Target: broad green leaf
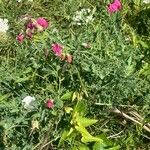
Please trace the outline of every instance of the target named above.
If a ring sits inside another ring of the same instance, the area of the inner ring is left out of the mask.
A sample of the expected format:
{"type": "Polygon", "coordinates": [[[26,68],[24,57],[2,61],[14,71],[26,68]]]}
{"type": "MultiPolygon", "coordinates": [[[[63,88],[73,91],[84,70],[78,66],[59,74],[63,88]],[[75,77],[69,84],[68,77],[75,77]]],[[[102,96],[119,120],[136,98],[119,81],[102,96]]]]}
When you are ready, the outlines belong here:
{"type": "Polygon", "coordinates": [[[97,136],[97,137],[101,138],[107,146],[112,146],[114,144],[111,142],[112,141],[108,139],[104,133],[101,134],[97,136]]]}
{"type": "Polygon", "coordinates": [[[61,100],[72,100],[72,98],[73,92],[68,92],[64,94],[61,98],[61,100]]]}
{"type": "Polygon", "coordinates": [[[86,110],[86,106],[87,106],[85,102],[86,101],[81,100],[83,101],[78,101],[78,102],[74,109],[74,112],[78,112],[79,114],[79,115],[83,116],[85,114],[86,110]]]}
{"type": "Polygon", "coordinates": [[[103,142],[103,140],[99,138],[95,137],[92,136],[86,129],[86,128],[80,125],[81,126],[75,126],[76,130],[80,132],[82,136],[81,140],[83,143],[94,142],[103,142]]]}
{"type": "Polygon", "coordinates": [[[93,146],[93,150],[106,150],[106,148],[105,148],[107,145],[101,142],[96,142],[93,146]]]}
{"type": "Polygon", "coordinates": [[[79,126],[75,126],[75,129],[81,133],[82,135],[86,135],[90,137],[91,135],[90,134],[86,129],[86,128],[80,125],[79,126]]]}
{"type": "Polygon", "coordinates": [[[87,127],[97,122],[97,120],[93,119],[89,119],[84,117],[78,116],[77,116],[76,120],[79,125],[80,123],[83,127],[87,127]]]}
{"type": "Polygon", "coordinates": [[[82,145],[77,146],[79,147],[76,146],[71,149],[72,150],[90,150],[88,147],[88,146],[82,144],[82,145]]]}
{"type": "Polygon", "coordinates": [[[82,139],[80,140],[84,143],[93,142],[102,142],[104,141],[99,138],[91,136],[83,135],[82,139]]]}
{"type": "Polygon", "coordinates": [[[116,147],[109,148],[109,150],[120,150],[120,146],[114,146],[116,147]]]}
{"type": "Polygon", "coordinates": [[[81,147],[80,145],[78,149],[81,150],[91,150],[85,145],[81,145],[81,147]]]}

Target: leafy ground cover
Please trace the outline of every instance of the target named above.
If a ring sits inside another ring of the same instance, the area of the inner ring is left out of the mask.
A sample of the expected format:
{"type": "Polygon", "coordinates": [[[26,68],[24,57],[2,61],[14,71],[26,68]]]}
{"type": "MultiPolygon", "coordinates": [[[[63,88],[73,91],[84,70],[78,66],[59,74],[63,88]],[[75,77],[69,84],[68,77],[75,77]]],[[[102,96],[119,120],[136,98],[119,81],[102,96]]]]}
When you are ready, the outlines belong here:
{"type": "Polygon", "coordinates": [[[0,91],[0,149],[13,150],[49,150],[117,150],[121,149],[130,150],[146,150],[150,149],[150,81],[150,4],[148,0],[119,1],[101,0],[91,1],[93,0],[50,0],[19,0],[1,0],[0,3],[0,91]]]}

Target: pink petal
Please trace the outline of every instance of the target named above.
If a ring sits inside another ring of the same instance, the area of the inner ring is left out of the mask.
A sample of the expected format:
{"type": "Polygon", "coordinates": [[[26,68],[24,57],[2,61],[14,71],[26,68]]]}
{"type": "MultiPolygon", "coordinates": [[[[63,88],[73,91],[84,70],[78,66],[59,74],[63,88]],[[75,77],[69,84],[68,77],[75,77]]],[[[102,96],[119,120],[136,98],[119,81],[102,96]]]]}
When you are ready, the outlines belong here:
{"type": "Polygon", "coordinates": [[[23,42],[24,38],[24,36],[21,32],[19,35],[18,34],[16,38],[20,43],[23,42]]]}
{"type": "Polygon", "coordinates": [[[62,53],[63,48],[60,44],[56,43],[54,44],[52,44],[52,49],[55,54],[55,55],[60,56],[62,53]]]}
{"type": "Polygon", "coordinates": [[[121,4],[120,0],[115,0],[113,3],[108,5],[107,8],[107,9],[110,14],[114,12],[119,11],[121,8],[121,4]]]}
{"type": "Polygon", "coordinates": [[[38,25],[42,26],[44,28],[48,28],[49,24],[47,20],[41,17],[36,20],[38,25]]]}
{"type": "Polygon", "coordinates": [[[51,108],[53,108],[54,104],[52,99],[48,99],[50,100],[47,100],[46,105],[46,107],[50,109],[51,108]]]}
{"type": "Polygon", "coordinates": [[[34,30],[35,26],[32,22],[29,22],[26,26],[27,30],[28,28],[32,30],[33,28],[34,30]]]}

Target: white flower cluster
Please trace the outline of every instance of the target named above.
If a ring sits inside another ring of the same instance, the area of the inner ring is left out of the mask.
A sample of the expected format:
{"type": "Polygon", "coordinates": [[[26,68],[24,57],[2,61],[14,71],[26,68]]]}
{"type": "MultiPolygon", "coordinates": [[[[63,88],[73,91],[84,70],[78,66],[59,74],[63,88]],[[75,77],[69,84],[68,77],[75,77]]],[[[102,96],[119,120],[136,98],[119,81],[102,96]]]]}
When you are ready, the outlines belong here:
{"type": "Polygon", "coordinates": [[[34,109],[34,107],[35,97],[27,96],[22,100],[23,107],[26,109],[31,109],[29,110],[34,109]]]}
{"type": "Polygon", "coordinates": [[[143,0],[143,3],[147,4],[150,3],[150,0],[143,0]]]}
{"type": "Polygon", "coordinates": [[[2,32],[6,33],[9,28],[8,24],[8,20],[6,19],[1,19],[0,17],[0,32],[2,32]]]}
{"type": "Polygon", "coordinates": [[[73,24],[76,25],[84,25],[88,23],[93,21],[94,20],[93,15],[95,11],[95,9],[91,11],[90,9],[81,9],[80,11],[76,11],[75,14],[72,19],[73,20],[73,24]]]}

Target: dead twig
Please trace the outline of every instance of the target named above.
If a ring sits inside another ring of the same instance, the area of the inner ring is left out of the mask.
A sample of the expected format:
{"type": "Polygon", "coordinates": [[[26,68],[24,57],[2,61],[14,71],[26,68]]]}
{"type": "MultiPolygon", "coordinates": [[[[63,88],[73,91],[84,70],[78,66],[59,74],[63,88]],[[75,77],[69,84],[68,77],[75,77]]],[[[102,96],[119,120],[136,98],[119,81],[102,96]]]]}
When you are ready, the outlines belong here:
{"type": "MultiPolygon", "coordinates": [[[[104,103],[95,103],[95,105],[102,106],[114,106],[112,104],[104,103]]],[[[115,107],[123,107],[134,108],[138,106],[132,106],[134,105],[130,106],[132,105],[118,105],[115,107]]]]}
{"type": "MultiPolygon", "coordinates": [[[[111,113],[112,112],[121,116],[128,120],[129,120],[139,125],[145,130],[149,132],[150,132],[150,128],[146,125],[143,125],[142,121],[143,123],[143,120],[137,120],[134,118],[130,116],[116,108],[112,108],[114,109],[111,109],[111,113]]],[[[140,117],[141,119],[141,116],[140,117]]]]}
{"type": "Polygon", "coordinates": [[[116,134],[112,135],[111,135],[108,137],[106,138],[117,138],[121,136],[119,135],[125,131],[122,131],[116,134]]]}

